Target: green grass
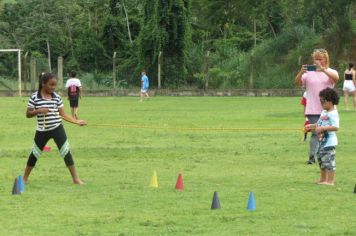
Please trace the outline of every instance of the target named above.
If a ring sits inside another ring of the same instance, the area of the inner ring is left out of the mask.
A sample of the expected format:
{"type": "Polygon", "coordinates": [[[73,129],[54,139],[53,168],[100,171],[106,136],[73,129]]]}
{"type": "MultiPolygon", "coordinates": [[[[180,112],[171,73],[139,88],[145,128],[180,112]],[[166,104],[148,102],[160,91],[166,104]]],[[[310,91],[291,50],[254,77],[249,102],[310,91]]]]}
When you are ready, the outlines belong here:
{"type": "MultiPolygon", "coordinates": [[[[89,124],[135,125],[190,128],[301,128],[304,122],[299,98],[231,97],[155,97],[147,102],[139,103],[137,98],[110,97],[106,98],[85,98],[81,102],[80,117],[88,120],[89,126],[78,127],[65,122],[65,126],[79,174],[87,184],[83,186],[71,185],[71,178],[52,141],[48,144],[55,150],[42,156],[31,176],[24,195],[16,196],[11,195],[14,178],[23,172],[32,143],[36,121],[24,117],[27,98],[12,98],[2,97],[0,107],[0,158],[0,210],[1,220],[0,235],[354,235],[356,231],[355,212],[356,196],[353,192],[356,174],[355,143],[356,113],[344,111],[340,104],[341,129],[337,132],[340,144],[337,150],[337,164],[336,187],[319,186],[312,183],[318,178],[318,166],[306,166],[308,144],[301,142],[302,132],[292,130],[280,131],[197,131],[190,130],[121,128],[117,127],[97,127],[89,124]],[[251,213],[246,210],[249,191],[254,191],[257,210],[251,213]],[[210,210],[214,190],[218,191],[222,210],[210,210]],[[174,187],[179,172],[183,173],[185,192],[175,191],[174,187]],[[148,186],[153,170],[157,170],[159,189],[152,189],[148,186]]],[[[70,110],[66,101],[66,111],[70,110]]]]}

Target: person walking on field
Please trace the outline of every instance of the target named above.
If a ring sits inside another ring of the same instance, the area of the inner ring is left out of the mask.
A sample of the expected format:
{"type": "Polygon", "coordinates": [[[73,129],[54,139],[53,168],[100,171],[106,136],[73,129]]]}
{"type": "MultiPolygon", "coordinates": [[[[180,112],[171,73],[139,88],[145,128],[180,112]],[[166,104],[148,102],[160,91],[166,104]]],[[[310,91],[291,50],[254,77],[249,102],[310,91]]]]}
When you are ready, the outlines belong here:
{"type": "Polygon", "coordinates": [[[349,67],[345,70],[344,75],[344,85],[343,83],[344,99],[345,109],[348,110],[349,110],[349,106],[348,108],[349,102],[349,95],[350,93],[353,97],[353,103],[354,111],[356,111],[356,72],[354,67],[355,67],[353,63],[349,63],[349,67]]]}
{"type": "Polygon", "coordinates": [[[82,95],[83,93],[81,81],[77,78],[76,77],[76,73],[73,69],[69,74],[70,78],[67,80],[66,85],[67,92],[68,96],[68,100],[70,101],[71,114],[73,118],[78,119],[79,99],[80,98],[82,98],[82,95]]]}
{"type": "Polygon", "coordinates": [[[80,126],[83,126],[87,124],[85,120],[78,120],[66,114],[64,110],[62,98],[58,94],[54,92],[57,82],[55,75],[48,73],[41,73],[39,80],[39,88],[37,92],[33,93],[29,100],[27,107],[26,116],[28,118],[37,117],[37,127],[34,139],[34,145],[28,159],[26,168],[25,169],[23,177],[24,182],[27,183],[30,174],[36,163],[40,157],[47,142],[52,138],[55,142],[59,150],[60,154],[69,170],[74,184],[82,185],[84,183],[78,176],[74,163],[65,131],[62,123],[62,119],[80,126]]]}
{"type": "Polygon", "coordinates": [[[148,100],[149,98],[148,92],[149,86],[149,79],[146,74],[146,71],[144,70],[142,70],[141,75],[141,84],[140,99],[141,103],[143,101],[145,96],[146,96],[148,100]]]}
{"type": "MultiPolygon", "coordinates": [[[[329,67],[330,62],[329,57],[327,50],[323,49],[315,49],[312,54],[313,61],[313,65],[303,65],[295,78],[295,82],[297,85],[305,87],[307,95],[307,101],[305,110],[305,114],[311,124],[315,124],[319,119],[321,113],[323,109],[320,103],[319,98],[319,92],[326,88],[333,88],[339,79],[339,76],[337,71],[329,67]]],[[[316,132],[312,130],[312,134],[310,139],[309,158],[306,164],[311,164],[315,163],[315,156],[318,149],[318,142],[316,132]]]]}

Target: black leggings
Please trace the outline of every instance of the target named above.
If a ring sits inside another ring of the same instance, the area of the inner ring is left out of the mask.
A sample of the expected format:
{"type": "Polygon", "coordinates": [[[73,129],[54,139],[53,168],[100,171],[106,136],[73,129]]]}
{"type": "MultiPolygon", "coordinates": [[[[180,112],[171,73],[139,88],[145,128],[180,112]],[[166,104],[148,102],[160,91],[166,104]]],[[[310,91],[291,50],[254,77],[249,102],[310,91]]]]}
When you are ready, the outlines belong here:
{"type": "Polygon", "coordinates": [[[44,147],[49,140],[49,139],[53,138],[60,152],[60,154],[64,159],[66,166],[70,166],[74,165],[74,163],[69,147],[66,134],[62,124],[53,130],[47,131],[36,131],[34,142],[35,142],[28,160],[27,165],[30,166],[34,167],[35,166],[37,161],[41,155],[44,147]]]}

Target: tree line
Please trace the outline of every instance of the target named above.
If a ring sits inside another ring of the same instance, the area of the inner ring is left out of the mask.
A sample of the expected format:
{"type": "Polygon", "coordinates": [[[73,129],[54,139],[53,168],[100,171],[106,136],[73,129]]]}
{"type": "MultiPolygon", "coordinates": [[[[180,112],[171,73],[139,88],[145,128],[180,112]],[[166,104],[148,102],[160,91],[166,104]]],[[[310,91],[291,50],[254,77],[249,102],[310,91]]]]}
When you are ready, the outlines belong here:
{"type": "MultiPolygon", "coordinates": [[[[98,83],[112,83],[110,78],[114,51],[116,54],[118,81],[124,81],[126,86],[137,86],[140,69],[147,69],[153,85],[157,86],[158,63],[161,63],[162,87],[233,88],[289,88],[293,86],[292,80],[301,63],[309,62],[313,48],[320,47],[326,48],[330,53],[332,66],[341,70],[348,61],[353,59],[352,45],[355,45],[356,5],[354,0],[193,0],[31,0],[3,0],[0,4],[0,48],[19,48],[30,56],[47,61],[48,70],[55,70],[57,58],[62,55],[66,72],[73,69],[83,73],[90,73],[98,83]]],[[[15,74],[11,58],[0,53],[0,72],[15,74]]]]}

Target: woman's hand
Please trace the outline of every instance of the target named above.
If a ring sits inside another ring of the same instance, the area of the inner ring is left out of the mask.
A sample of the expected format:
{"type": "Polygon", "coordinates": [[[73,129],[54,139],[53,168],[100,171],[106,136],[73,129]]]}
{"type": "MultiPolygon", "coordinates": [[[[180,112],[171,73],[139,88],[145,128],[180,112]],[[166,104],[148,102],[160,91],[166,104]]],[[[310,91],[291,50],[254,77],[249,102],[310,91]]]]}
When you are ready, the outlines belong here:
{"type": "Polygon", "coordinates": [[[26,116],[27,118],[31,118],[38,115],[38,114],[42,114],[44,115],[48,113],[49,112],[49,108],[41,108],[37,109],[31,108],[27,108],[26,112],[26,116]]]}
{"type": "Polygon", "coordinates": [[[308,131],[316,130],[317,126],[316,128],[316,124],[309,124],[305,126],[305,130],[308,131]]]}
{"type": "Polygon", "coordinates": [[[49,108],[38,108],[40,109],[36,109],[37,114],[47,114],[49,112],[49,108]]]}
{"type": "Polygon", "coordinates": [[[87,124],[87,122],[83,120],[78,120],[74,118],[73,117],[66,114],[63,107],[62,107],[58,109],[60,116],[65,120],[71,123],[76,124],[80,126],[88,125],[87,124]]]}
{"type": "Polygon", "coordinates": [[[303,74],[307,72],[306,65],[302,65],[302,66],[296,77],[295,76],[295,81],[294,81],[296,85],[301,86],[302,86],[302,81],[301,79],[303,74]]]}
{"type": "Polygon", "coordinates": [[[304,73],[303,74],[307,72],[307,65],[302,65],[300,72],[300,73],[304,73]]]}
{"type": "Polygon", "coordinates": [[[315,65],[317,66],[317,71],[319,71],[324,72],[326,68],[324,66],[323,67],[319,61],[315,61],[315,65]]]}
{"type": "Polygon", "coordinates": [[[84,120],[77,120],[76,122],[79,126],[83,126],[87,125],[87,122],[84,120]]]}

